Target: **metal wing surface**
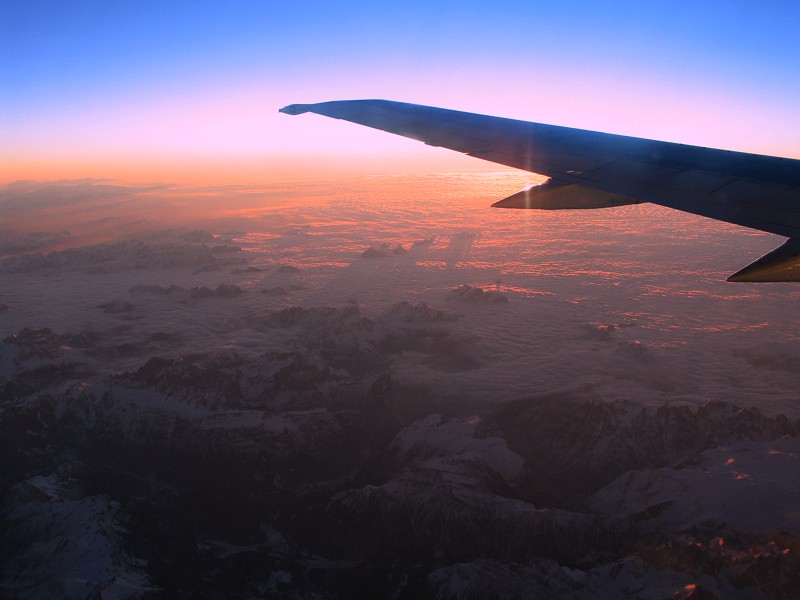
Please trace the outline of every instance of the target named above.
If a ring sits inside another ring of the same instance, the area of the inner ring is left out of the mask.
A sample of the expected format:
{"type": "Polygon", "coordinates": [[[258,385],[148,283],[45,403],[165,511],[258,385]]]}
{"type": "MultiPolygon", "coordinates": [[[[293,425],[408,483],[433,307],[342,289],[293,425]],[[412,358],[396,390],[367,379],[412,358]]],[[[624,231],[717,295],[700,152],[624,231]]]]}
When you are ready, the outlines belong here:
{"type": "Polygon", "coordinates": [[[280,111],[289,114],[315,113],[360,124],[512,167],[543,174],[552,178],[548,183],[499,202],[495,206],[518,208],[595,208],[640,202],[650,202],[791,238],[782,246],[729,278],[734,281],[800,281],[800,160],[713,149],[516,120],[385,100],[354,100],[290,105],[280,111]]]}

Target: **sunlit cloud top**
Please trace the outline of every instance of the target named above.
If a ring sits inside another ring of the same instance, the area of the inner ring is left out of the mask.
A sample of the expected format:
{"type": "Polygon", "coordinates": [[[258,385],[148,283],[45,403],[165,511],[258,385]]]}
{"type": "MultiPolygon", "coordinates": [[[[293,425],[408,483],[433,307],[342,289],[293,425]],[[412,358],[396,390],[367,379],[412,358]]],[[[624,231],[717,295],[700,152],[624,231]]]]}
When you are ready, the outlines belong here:
{"type": "Polygon", "coordinates": [[[316,117],[290,118],[276,112],[283,104],[357,98],[385,98],[632,135],[785,156],[800,156],[800,86],[794,61],[800,54],[800,6],[790,2],[710,2],[686,4],[656,1],[637,6],[614,2],[506,3],[495,8],[479,2],[406,2],[398,5],[310,2],[298,4],[269,2],[63,3],[35,1],[3,5],[0,55],[4,181],[24,177],[112,176],[141,179],[169,177],[171,167],[180,180],[228,175],[254,180],[284,169],[403,168],[409,165],[488,165],[429,149],[413,142],[316,117]]]}

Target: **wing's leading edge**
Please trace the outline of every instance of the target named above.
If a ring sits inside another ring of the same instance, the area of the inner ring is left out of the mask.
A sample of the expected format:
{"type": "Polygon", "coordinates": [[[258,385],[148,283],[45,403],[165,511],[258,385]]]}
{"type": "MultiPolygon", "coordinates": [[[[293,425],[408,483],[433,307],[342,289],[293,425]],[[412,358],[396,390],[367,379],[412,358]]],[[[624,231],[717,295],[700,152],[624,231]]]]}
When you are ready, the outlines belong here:
{"type": "Polygon", "coordinates": [[[498,207],[529,208],[595,208],[640,202],[649,202],[792,238],[788,243],[732,276],[730,281],[800,281],[800,257],[796,251],[800,241],[800,160],[727,151],[528,122],[385,100],[354,100],[290,105],[279,111],[294,115],[309,112],[357,123],[508,166],[548,175],[552,181],[496,203],[498,207]]]}

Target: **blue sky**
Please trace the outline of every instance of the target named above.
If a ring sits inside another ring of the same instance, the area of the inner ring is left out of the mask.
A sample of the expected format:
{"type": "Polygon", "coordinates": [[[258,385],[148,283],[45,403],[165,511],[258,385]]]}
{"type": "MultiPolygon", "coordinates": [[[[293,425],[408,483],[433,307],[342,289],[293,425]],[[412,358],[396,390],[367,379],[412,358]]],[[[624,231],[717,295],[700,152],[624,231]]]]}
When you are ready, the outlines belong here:
{"type": "Polygon", "coordinates": [[[406,157],[424,151],[404,141],[351,130],[353,126],[276,114],[283,104],[363,97],[380,97],[697,144],[800,157],[800,78],[796,69],[800,51],[800,4],[789,2],[497,2],[406,2],[399,4],[355,2],[47,2],[34,0],[3,4],[1,57],[4,157],[13,164],[6,178],[35,173],[37,163],[44,178],[56,163],[80,176],[91,176],[92,165],[105,172],[112,157],[129,165],[140,158],[143,177],[150,162],[257,161],[324,160],[368,152],[406,157]]]}

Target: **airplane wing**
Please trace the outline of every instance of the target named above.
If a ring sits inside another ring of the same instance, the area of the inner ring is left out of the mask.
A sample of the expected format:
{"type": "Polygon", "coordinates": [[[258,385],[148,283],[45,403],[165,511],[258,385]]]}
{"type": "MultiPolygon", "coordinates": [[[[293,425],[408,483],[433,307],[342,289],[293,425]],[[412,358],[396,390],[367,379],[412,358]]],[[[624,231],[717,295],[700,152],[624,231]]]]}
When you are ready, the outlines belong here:
{"type": "Polygon", "coordinates": [[[497,163],[549,176],[547,183],[516,194],[493,205],[508,208],[597,208],[642,202],[649,202],[788,237],[783,245],[730,277],[728,281],[800,281],[800,160],[713,149],[515,120],[385,100],[353,100],[290,105],[279,110],[292,115],[310,112],[371,127],[497,163]]]}

